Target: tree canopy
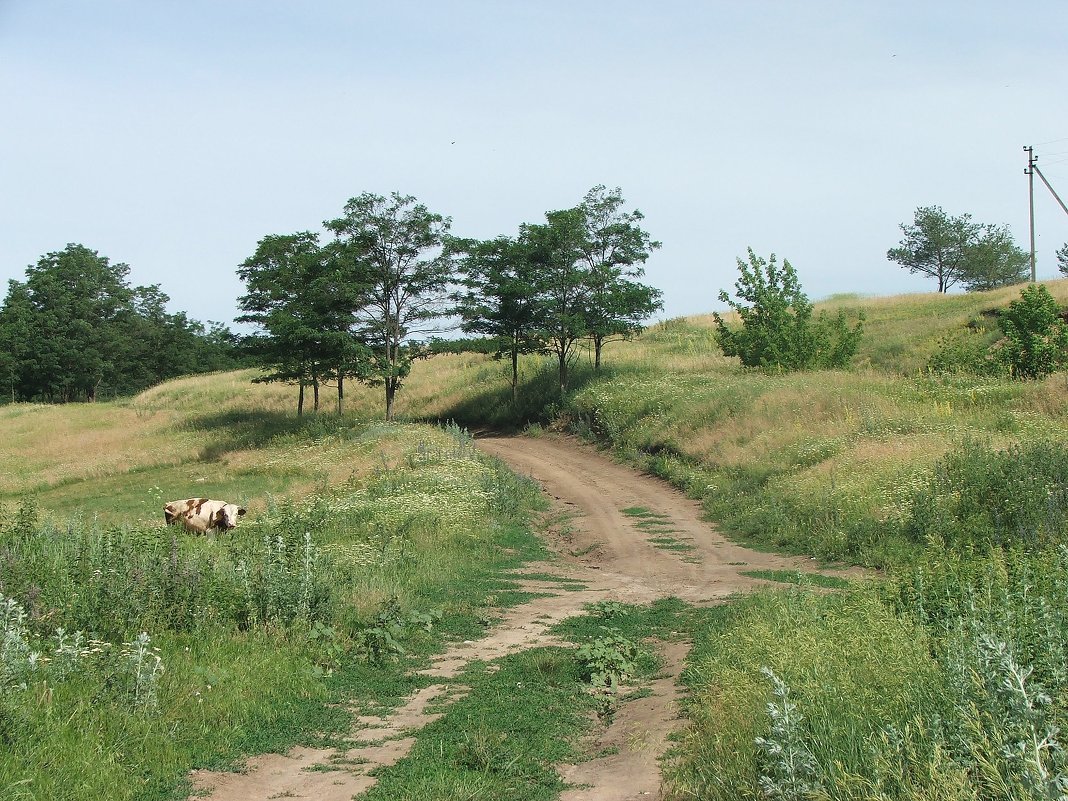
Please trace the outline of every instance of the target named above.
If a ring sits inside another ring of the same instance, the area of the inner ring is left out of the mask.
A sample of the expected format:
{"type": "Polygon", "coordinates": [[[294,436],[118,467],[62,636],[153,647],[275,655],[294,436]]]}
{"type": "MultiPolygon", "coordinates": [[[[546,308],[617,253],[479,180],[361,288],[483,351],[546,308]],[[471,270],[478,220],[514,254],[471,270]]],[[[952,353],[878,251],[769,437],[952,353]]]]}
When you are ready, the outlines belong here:
{"type": "Polygon", "coordinates": [[[637,209],[626,213],[621,188],[608,191],[604,185],[598,185],[589,191],[577,208],[583,221],[583,235],[580,248],[588,269],[589,296],[586,317],[587,331],[594,348],[596,369],[600,368],[602,347],[612,337],[626,338],[641,330],[641,323],[662,308],[662,293],[636,280],[644,276],[644,264],[654,250],[661,247],[640,225],[644,217],[637,209]]]}
{"type": "Polygon", "coordinates": [[[366,192],[346,202],[342,216],[323,223],[336,237],[335,254],[349,280],[359,287],[351,310],[356,320],[356,333],[369,352],[369,366],[361,378],[385,387],[386,419],[393,420],[396,393],[411,368],[412,360],[417,353],[408,343],[408,338],[437,331],[434,322],[446,314],[449,286],[454,277],[453,254],[443,247],[451,224],[450,218],[431,212],[414,198],[394,192],[388,198],[366,192]]]}
{"type": "Polygon", "coordinates": [[[367,352],[349,333],[355,321],[353,310],[359,286],[350,281],[329,252],[320,247],[318,236],[310,231],[290,235],[269,235],[260,241],[254,254],[241,265],[237,273],[246,284],[247,293],[239,299],[239,306],[244,312],[237,321],[257,324],[262,330],[245,338],[245,349],[268,372],[257,380],[293,382],[299,384],[298,415],[303,413],[305,386],[311,386],[314,394],[314,410],[319,410],[319,389],[327,380],[337,381],[339,413],[343,408],[345,377],[363,377],[366,371],[367,352]]]}
{"type": "Polygon", "coordinates": [[[927,275],[938,280],[938,292],[945,292],[958,283],[970,290],[990,289],[1019,282],[1027,278],[1028,256],[1016,246],[1007,227],[974,223],[970,214],[950,216],[939,206],[917,207],[912,224],[903,223],[899,226],[905,235],[898,247],[888,250],[887,257],[913,273],[927,275]]]}
{"type": "Polygon", "coordinates": [[[249,351],[268,372],[263,380],[281,380],[317,388],[324,380],[336,379],[340,385],[347,376],[384,387],[387,420],[393,417],[396,394],[415,359],[430,352],[420,338],[438,331],[445,316],[456,315],[464,331],[494,340],[488,350],[511,358],[513,402],[517,391],[520,354],[553,351],[558,359],[560,388],[563,393],[578,343],[588,338],[593,344],[599,368],[603,343],[613,336],[626,337],[641,329],[641,322],[661,306],[660,291],[641,283],[644,262],[658,246],[642,228],[640,211],[624,212],[621,190],[596,186],[575,207],[546,213],[544,223],[523,224],[515,237],[501,236],[485,241],[450,237],[450,218],[431,212],[413,197],[393,192],[389,197],[366,193],[348,200],[340,217],[323,222],[334,239],[321,246],[315,233],[265,237],[238,273],[248,286],[239,321],[255,323],[261,330],[248,338],[249,351]]]}
{"type": "Polygon", "coordinates": [[[54,402],[93,401],[100,396],[132,393],[174,376],[236,366],[231,332],[216,323],[207,332],[203,324],[189,319],[184,313],[171,314],[165,310],[170,298],[156,285],[131,287],[128,280],[130,268],[80,244],[68,244],[63,250],[49,253],[27,268],[25,281],[9,281],[8,293],[0,310],[0,377],[5,385],[4,395],[11,400],[38,400],[54,402]]]}
{"type": "Polygon", "coordinates": [[[540,273],[531,253],[530,242],[501,235],[491,241],[455,240],[449,245],[459,256],[459,290],[454,293],[455,313],[461,318],[461,327],[464,332],[489,337],[494,343],[493,351],[497,357],[509,356],[511,364],[511,390],[513,405],[517,398],[519,355],[542,352],[547,348],[540,327],[541,316],[540,273]]]}

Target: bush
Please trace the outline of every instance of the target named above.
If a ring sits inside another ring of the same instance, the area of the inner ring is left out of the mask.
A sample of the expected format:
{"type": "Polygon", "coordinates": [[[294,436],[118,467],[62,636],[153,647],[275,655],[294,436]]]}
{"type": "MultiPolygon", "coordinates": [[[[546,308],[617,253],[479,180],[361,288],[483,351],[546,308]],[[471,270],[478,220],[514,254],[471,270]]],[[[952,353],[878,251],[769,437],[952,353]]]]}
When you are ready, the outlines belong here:
{"type": "Polygon", "coordinates": [[[1007,309],[1000,311],[999,322],[1006,336],[994,351],[999,360],[1006,364],[1015,377],[1023,379],[1041,378],[1068,365],[1068,326],[1060,317],[1060,308],[1046,287],[1039,284],[1031,284],[1022,290],[1020,299],[1012,302],[1007,309]]]}
{"type": "Polygon", "coordinates": [[[719,299],[732,307],[742,320],[741,329],[730,329],[718,314],[714,314],[717,340],[725,355],[739,357],[745,366],[792,370],[816,368],[841,368],[847,365],[856,352],[862,329],[862,319],[850,327],[842,310],[834,318],[822,313],[814,320],[812,304],[801,290],[796,273],[787,260],[778,268],[774,254],[766,261],[749,249],[749,264],[738,258],[740,277],[735,286],[739,301],[732,300],[726,291],[720,291],[719,299]]]}

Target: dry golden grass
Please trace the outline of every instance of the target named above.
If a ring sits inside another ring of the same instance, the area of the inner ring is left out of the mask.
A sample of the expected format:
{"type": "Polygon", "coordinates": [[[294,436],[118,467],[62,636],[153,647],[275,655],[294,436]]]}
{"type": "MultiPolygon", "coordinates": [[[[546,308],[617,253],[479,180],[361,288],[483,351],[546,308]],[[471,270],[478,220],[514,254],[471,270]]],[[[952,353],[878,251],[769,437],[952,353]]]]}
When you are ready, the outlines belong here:
{"type": "MultiPolygon", "coordinates": [[[[373,436],[354,439],[305,432],[295,413],[297,390],[292,386],[252,383],[259,371],[246,370],[184,378],[164,383],[130,399],[94,404],[43,405],[27,404],[0,407],[0,500],[12,501],[33,494],[44,511],[60,515],[82,513],[117,520],[158,520],[162,500],[205,495],[223,497],[246,505],[254,516],[263,510],[270,495],[302,496],[324,486],[366,476],[373,470],[398,464],[414,446],[412,438],[432,435],[426,429],[373,423],[373,436]]],[[[349,418],[368,419],[362,412],[380,402],[376,391],[365,387],[352,387],[349,418]]],[[[333,409],[334,396],[323,391],[322,409],[333,409]]],[[[313,425],[315,417],[309,412],[304,422],[313,425]]]]}

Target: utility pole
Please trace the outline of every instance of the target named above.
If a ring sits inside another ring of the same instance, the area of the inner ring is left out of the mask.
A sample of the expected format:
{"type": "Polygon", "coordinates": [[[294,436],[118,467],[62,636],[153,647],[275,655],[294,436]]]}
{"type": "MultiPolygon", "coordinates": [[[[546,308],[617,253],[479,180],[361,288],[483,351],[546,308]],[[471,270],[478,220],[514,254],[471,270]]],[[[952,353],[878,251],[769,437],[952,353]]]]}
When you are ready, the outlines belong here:
{"type": "Polygon", "coordinates": [[[1035,160],[1033,152],[1033,146],[1026,146],[1022,149],[1028,154],[1028,165],[1023,172],[1028,176],[1029,194],[1029,215],[1030,237],[1030,280],[1032,283],[1036,282],[1035,234],[1034,217],[1034,182],[1035,160]]]}

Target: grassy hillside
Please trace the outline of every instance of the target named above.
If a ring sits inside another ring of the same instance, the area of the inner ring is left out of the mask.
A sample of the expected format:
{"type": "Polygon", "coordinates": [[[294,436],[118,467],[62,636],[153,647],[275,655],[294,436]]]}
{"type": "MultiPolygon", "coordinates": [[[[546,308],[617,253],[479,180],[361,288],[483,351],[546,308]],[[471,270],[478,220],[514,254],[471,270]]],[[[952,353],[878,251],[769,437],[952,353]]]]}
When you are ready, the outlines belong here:
{"type": "MultiPolygon", "coordinates": [[[[1018,287],[986,293],[875,299],[835,298],[821,305],[864,310],[867,332],[853,370],[779,375],[747,371],[718,354],[709,317],[668,321],[609,349],[600,374],[580,364],[568,398],[552,397],[552,364],[527,359],[523,407],[509,409],[504,372],[488,361],[451,359],[427,365],[449,401],[420,396],[410,413],[517,424],[534,419],[580,433],[613,448],[621,458],[667,478],[703,502],[711,518],[737,537],[819,556],[887,568],[879,583],[828,596],[802,591],[764,593],[706,613],[690,631],[695,643],[685,678],[691,691],[686,729],[666,771],[669,798],[890,800],[1017,801],[1063,798],[1068,786],[1068,757],[1056,736],[1068,723],[1068,548],[1068,376],[1062,373],[1039,382],[1016,382],[1003,375],[928,370],[933,361],[951,367],[955,356],[990,337],[996,310],[1020,295],[1018,287]]],[[[1068,302],[1068,281],[1047,284],[1061,304],[1068,302]]]]}
{"type": "Polygon", "coordinates": [[[223,766],[243,755],[326,741],[349,729],[352,714],[390,703],[431,680],[411,673],[447,638],[476,636],[492,619],[492,611],[521,597],[500,573],[541,552],[525,521],[537,498],[533,487],[476,453],[464,432],[423,425],[382,423],[362,415],[295,418],[293,389],[250,384],[252,373],[241,372],[172,381],[124,402],[56,407],[10,406],[0,409],[4,472],[0,481],[0,687],[0,797],[7,799],[157,799],[185,797],[184,780],[190,768],[223,766]],[[161,510],[165,500],[206,494],[248,504],[249,513],[237,530],[203,538],[165,527],[161,510]]]}
{"type": "MultiPolygon", "coordinates": [[[[568,397],[556,398],[554,364],[541,357],[522,361],[522,403],[510,405],[507,364],[477,354],[438,356],[418,364],[398,397],[398,413],[412,420],[454,420],[473,427],[560,427],[594,439],[699,498],[724,531],[760,543],[888,569],[880,582],[826,595],[803,584],[711,610],[626,608],[602,633],[638,640],[656,630],[684,632],[695,644],[685,678],[691,689],[686,728],[667,771],[669,798],[1048,800],[1068,789],[1068,758],[1051,733],[1068,725],[1068,552],[1063,545],[1068,507],[1068,381],[1063,373],[1040,382],[925,370],[944,341],[985,335],[995,310],[1019,295],[1012,289],[970,295],[832,299],[821,305],[864,310],[867,331],[854,369],[782,375],[746,371],[717,351],[709,317],[668,321],[606,349],[602,371],[581,359],[568,397]]],[[[426,679],[410,672],[447,637],[474,637],[516,593],[501,572],[540,552],[526,520],[537,501],[532,486],[479,456],[458,427],[382,423],[380,391],[352,386],[340,420],[325,389],[322,414],[295,418],[295,388],[251,383],[253,371],[171,381],[126,401],[94,405],[0,406],[0,618],[4,621],[0,673],[0,798],[159,799],[179,797],[189,767],[223,765],[245,753],[329,740],[347,728],[352,703],[391,705],[426,679]],[[231,536],[188,537],[162,525],[162,502],[196,494],[247,504],[250,515],[231,536]]],[[[474,681],[475,691],[506,705],[501,743],[525,705],[514,703],[511,687],[534,683],[545,655],[532,654],[474,681]]],[[[572,656],[562,652],[554,702],[577,710],[592,702],[568,676],[577,672],[572,656]]],[[[541,785],[519,782],[531,797],[550,797],[562,734],[548,733],[554,757],[537,757],[541,785]]],[[[420,742],[406,771],[437,770],[444,740],[420,742]]],[[[1047,285],[1062,303],[1068,302],[1068,281],[1047,285]]],[[[463,742],[469,727],[454,720],[448,736],[463,742]]],[[[409,797],[384,780],[379,797],[409,797]]],[[[498,776],[480,756],[480,782],[498,776]]],[[[463,712],[488,725],[483,706],[463,712]]]]}
{"type": "MultiPolygon", "coordinates": [[[[908,558],[913,549],[898,539],[896,527],[910,499],[942,456],[971,439],[995,448],[1068,436],[1068,380],[1062,373],[1040,382],[1013,382],[1004,376],[932,373],[924,368],[944,338],[967,334],[971,322],[989,323],[991,312],[1019,296],[1019,287],[960,295],[918,295],[876,299],[836,298],[821,305],[826,308],[848,307],[866,314],[866,331],[854,369],[777,375],[746,371],[715,347],[711,316],[668,321],[652,327],[633,341],[614,343],[606,348],[605,365],[596,375],[584,361],[576,369],[573,390],[563,404],[552,396],[553,365],[535,357],[525,360],[521,409],[510,409],[505,364],[472,355],[439,357],[418,366],[401,410],[410,415],[457,419],[469,425],[554,421],[613,447],[624,457],[672,480],[705,502],[711,516],[728,531],[770,545],[877,566],[908,558]]],[[[1068,280],[1046,284],[1061,303],[1068,303],[1068,280]]]]}

